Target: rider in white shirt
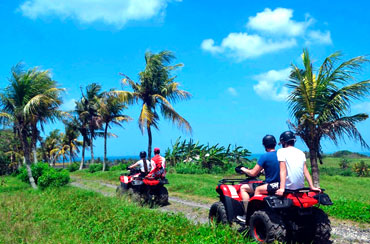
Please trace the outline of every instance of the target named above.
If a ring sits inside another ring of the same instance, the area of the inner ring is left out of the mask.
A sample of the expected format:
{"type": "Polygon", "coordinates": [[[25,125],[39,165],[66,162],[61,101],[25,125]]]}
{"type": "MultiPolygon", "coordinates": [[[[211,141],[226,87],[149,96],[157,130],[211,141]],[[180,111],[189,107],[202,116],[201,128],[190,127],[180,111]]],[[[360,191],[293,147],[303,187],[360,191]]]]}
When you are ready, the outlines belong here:
{"type": "Polygon", "coordinates": [[[146,158],[147,155],[145,151],[141,151],[143,152],[140,152],[140,157],[141,159],[135,163],[128,167],[130,169],[139,167],[141,172],[141,175],[144,176],[148,174],[151,170],[151,162],[148,160],[146,158]]]}
{"type": "Polygon", "coordinates": [[[305,154],[300,150],[294,147],[296,139],[294,134],[290,131],[286,131],[281,134],[280,139],[280,143],[284,147],[277,151],[277,156],[280,166],[280,189],[276,190],[276,195],[283,196],[285,189],[295,190],[304,187],[304,177],[307,179],[310,189],[314,191],[322,191],[318,188],[314,187],[311,177],[306,165],[306,161],[305,154]]]}

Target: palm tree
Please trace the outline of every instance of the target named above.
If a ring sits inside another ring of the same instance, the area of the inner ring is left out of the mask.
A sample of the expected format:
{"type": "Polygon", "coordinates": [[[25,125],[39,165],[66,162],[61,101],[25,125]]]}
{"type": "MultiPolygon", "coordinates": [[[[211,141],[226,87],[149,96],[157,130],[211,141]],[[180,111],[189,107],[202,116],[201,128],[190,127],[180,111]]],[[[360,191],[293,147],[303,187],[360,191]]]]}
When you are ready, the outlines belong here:
{"type": "Polygon", "coordinates": [[[306,144],[309,150],[311,166],[313,177],[314,185],[319,187],[319,171],[317,161],[318,158],[322,164],[321,155],[321,139],[326,138],[336,143],[345,136],[359,141],[363,147],[370,148],[364,140],[356,127],[356,123],[367,119],[368,115],[364,113],[360,113],[355,115],[349,115],[351,100],[358,100],[369,93],[370,89],[370,80],[353,83],[349,83],[355,80],[354,76],[361,67],[362,64],[368,61],[365,57],[361,56],[353,58],[338,65],[337,64],[341,56],[339,52],[334,53],[325,59],[323,63],[315,73],[308,51],[304,50],[302,56],[303,70],[293,64],[288,86],[292,91],[288,98],[289,108],[294,120],[290,125],[306,144]]]}
{"type": "Polygon", "coordinates": [[[94,163],[94,154],[93,141],[98,134],[95,131],[101,128],[102,122],[101,124],[101,119],[98,113],[100,102],[101,97],[102,98],[103,94],[101,91],[101,86],[95,83],[87,85],[85,92],[82,92],[82,97],[80,101],[80,105],[79,109],[83,109],[78,113],[83,116],[87,123],[90,136],[91,163],[94,163]]]}
{"type": "Polygon", "coordinates": [[[72,121],[68,121],[67,120],[63,121],[65,125],[65,131],[63,139],[65,145],[68,145],[69,151],[69,159],[71,164],[73,160],[74,162],[74,157],[78,155],[76,154],[80,152],[79,147],[82,146],[82,142],[78,140],[79,135],[80,137],[80,132],[78,129],[78,125],[72,121]]]}
{"type": "Polygon", "coordinates": [[[110,124],[112,124],[117,125],[122,127],[122,122],[126,122],[130,120],[132,120],[132,118],[126,115],[121,114],[123,110],[127,108],[116,96],[109,95],[111,94],[106,92],[101,100],[101,103],[99,109],[99,114],[103,123],[105,124],[104,129],[104,150],[103,167],[102,171],[105,171],[106,166],[107,144],[108,128],[110,128],[110,124]]]}
{"type": "Polygon", "coordinates": [[[49,164],[50,165],[54,165],[56,160],[55,156],[52,152],[57,148],[60,143],[62,139],[60,135],[60,133],[59,129],[54,129],[56,130],[51,131],[47,137],[45,138],[44,147],[43,149],[45,152],[46,157],[49,164]]]}
{"type": "Polygon", "coordinates": [[[79,170],[82,170],[84,166],[85,160],[85,150],[90,144],[89,134],[88,123],[88,117],[84,107],[84,103],[81,101],[76,101],[76,105],[75,112],[77,116],[72,118],[72,122],[80,132],[83,139],[82,146],[82,152],[80,165],[79,170]]]}
{"type": "Polygon", "coordinates": [[[56,84],[55,81],[51,80],[49,71],[39,71],[36,67],[23,72],[21,65],[17,65],[12,68],[12,76],[10,80],[10,84],[6,87],[4,93],[0,94],[2,109],[0,115],[3,119],[11,122],[21,143],[28,175],[30,183],[33,188],[37,188],[30,168],[31,160],[31,151],[33,147],[32,142],[29,141],[32,134],[32,130],[36,129],[31,127],[36,123],[41,120],[40,115],[51,113],[50,111],[55,110],[61,104],[61,100],[59,98],[59,94],[63,89],[56,88],[56,84]],[[41,82],[46,87],[42,87],[41,82]]]}
{"type": "Polygon", "coordinates": [[[130,103],[137,103],[142,102],[141,110],[138,122],[141,132],[144,133],[144,129],[146,128],[148,136],[148,157],[151,158],[152,136],[151,127],[158,129],[159,116],[156,109],[159,108],[164,118],[172,120],[173,123],[176,123],[179,128],[183,128],[191,133],[192,129],[188,121],[186,120],[175,111],[171,103],[174,103],[180,100],[187,100],[192,96],[189,92],[179,89],[179,83],[175,82],[176,76],[171,76],[171,71],[182,66],[182,64],[172,65],[174,66],[169,65],[175,57],[171,51],[163,51],[157,54],[154,54],[150,52],[146,52],[145,57],[146,65],[145,70],[139,73],[140,82],[136,83],[127,76],[122,74],[125,78],[122,80],[123,84],[128,84],[133,90],[133,92],[125,91],[116,91],[112,92],[120,97],[121,100],[130,103]]]}

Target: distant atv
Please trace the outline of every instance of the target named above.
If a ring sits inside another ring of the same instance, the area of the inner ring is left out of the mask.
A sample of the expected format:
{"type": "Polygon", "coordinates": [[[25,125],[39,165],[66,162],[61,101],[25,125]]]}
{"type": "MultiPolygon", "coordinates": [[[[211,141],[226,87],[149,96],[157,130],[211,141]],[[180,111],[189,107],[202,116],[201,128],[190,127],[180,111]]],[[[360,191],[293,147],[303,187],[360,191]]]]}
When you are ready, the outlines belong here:
{"type": "Polygon", "coordinates": [[[147,204],[151,207],[156,205],[163,206],[168,204],[168,192],[164,184],[169,184],[167,179],[164,178],[158,179],[147,177],[140,177],[140,170],[134,169],[127,169],[131,172],[127,175],[122,174],[119,179],[121,184],[118,186],[116,191],[119,196],[124,194],[128,194],[134,200],[142,204],[147,204]]]}
{"type": "MultiPolygon", "coordinates": [[[[312,191],[308,188],[304,188],[296,190],[286,190],[283,197],[272,195],[261,195],[251,196],[248,206],[248,209],[245,223],[238,221],[236,216],[244,214],[244,210],[240,190],[241,184],[252,183],[262,183],[262,181],[256,178],[248,178],[246,179],[223,179],[219,181],[220,184],[216,187],[216,191],[219,195],[220,201],[213,204],[210,209],[209,214],[210,222],[226,224],[236,223],[241,225],[240,232],[248,232],[257,241],[261,243],[269,243],[275,240],[282,242],[305,243],[329,243],[331,228],[330,221],[325,213],[314,205],[333,205],[327,194],[312,191]]],[[[235,170],[240,174],[240,170],[235,170]]]]}

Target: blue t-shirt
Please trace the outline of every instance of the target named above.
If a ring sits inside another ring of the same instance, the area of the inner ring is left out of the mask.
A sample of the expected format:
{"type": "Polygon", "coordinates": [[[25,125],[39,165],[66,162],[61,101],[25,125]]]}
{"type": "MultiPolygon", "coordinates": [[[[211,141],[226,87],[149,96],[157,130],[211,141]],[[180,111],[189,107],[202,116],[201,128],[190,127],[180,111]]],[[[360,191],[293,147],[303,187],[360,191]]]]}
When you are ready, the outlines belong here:
{"type": "Polygon", "coordinates": [[[259,159],[257,163],[260,166],[265,169],[265,182],[267,183],[280,182],[280,171],[279,162],[277,158],[277,151],[271,151],[273,152],[268,152],[262,155],[259,159]]]}

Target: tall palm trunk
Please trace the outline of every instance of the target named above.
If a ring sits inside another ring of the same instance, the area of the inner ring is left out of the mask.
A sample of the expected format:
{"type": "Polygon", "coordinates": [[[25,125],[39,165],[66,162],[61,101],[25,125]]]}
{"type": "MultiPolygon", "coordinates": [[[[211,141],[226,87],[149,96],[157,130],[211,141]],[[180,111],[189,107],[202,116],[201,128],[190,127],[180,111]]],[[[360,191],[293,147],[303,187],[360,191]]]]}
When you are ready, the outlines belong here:
{"type": "Polygon", "coordinates": [[[37,132],[37,128],[35,124],[32,124],[31,135],[31,142],[33,158],[33,163],[36,164],[38,160],[37,159],[37,154],[36,150],[37,144],[38,133],[37,132]]]}
{"type": "Polygon", "coordinates": [[[85,152],[86,143],[86,139],[84,135],[83,137],[83,141],[82,150],[82,156],[80,165],[79,170],[82,170],[84,166],[85,152]]]}
{"type": "Polygon", "coordinates": [[[310,148],[309,151],[310,157],[311,169],[312,173],[313,183],[315,187],[319,187],[320,186],[319,177],[319,170],[317,160],[317,150],[313,148],[310,148]]]}
{"type": "Polygon", "coordinates": [[[103,163],[103,167],[102,171],[105,171],[106,167],[106,162],[107,158],[106,160],[107,150],[107,135],[108,125],[109,123],[107,122],[105,127],[104,134],[104,152],[103,163]]]}
{"type": "Polygon", "coordinates": [[[151,159],[152,143],[152,137],[151,128],[150,124],[147,125],[148,141],[148,157],[149,161],[151,159]]]}
{"type": "Polygon", "coordinates": [[[69,153],[69,157],[70,155],[69,160],[70,162],[68,163],[72,164],[73,158],[72,144],[70,141],[69,153]]]}
{"type": "Polygon", "coordinates": [[[30,146],[28,142],[27,133],[25,129],[20,129],[20,138],[22,145],[24,153],[25,163],[26,168],[30,184],[31,184],[32,188],[37,189],[37,184],[36,186],[35,181],[32,175],[32,171],[30,165],[31,165],[30,152],[30,146]]]}
{"type": "Polygon", "coordinates": [[[90,139],[91,147],[91,159],[90,163],[93,164],[94,164],[94,149],[93,145],[94,133],[94,129],[91,125],[90,129],[91,133],[90,137],[91,135],[91,141],[90,139]]]}

